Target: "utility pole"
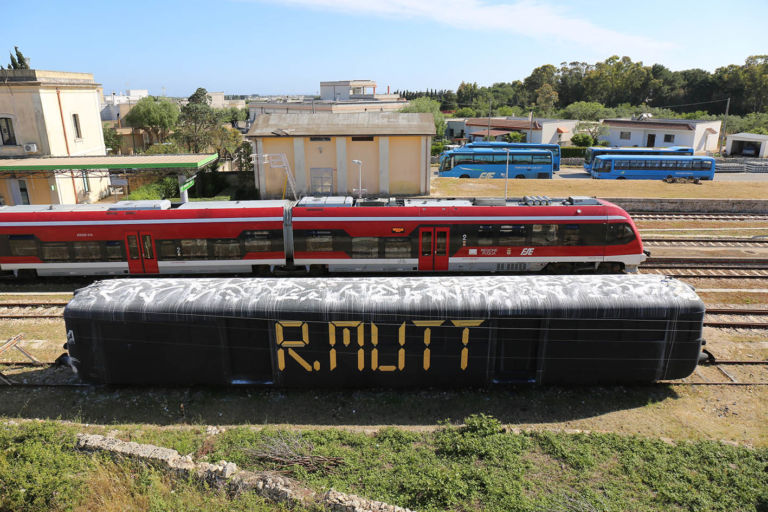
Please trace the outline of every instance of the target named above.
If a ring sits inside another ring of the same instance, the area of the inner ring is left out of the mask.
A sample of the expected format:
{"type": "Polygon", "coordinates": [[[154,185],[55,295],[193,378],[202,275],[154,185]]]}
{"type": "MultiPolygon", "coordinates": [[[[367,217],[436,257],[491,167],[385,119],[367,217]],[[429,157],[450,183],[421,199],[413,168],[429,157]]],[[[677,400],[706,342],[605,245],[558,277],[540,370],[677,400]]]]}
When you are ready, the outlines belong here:
{"type": "Polygon", "coordinates": [[[730,97],[728,97],[726,107],[722,133],[721,138],[721,142],[718,148],[722,153],[723,146],[725,145],[727,136],[726,134],[728,114],[729,113],[730,97]]]}

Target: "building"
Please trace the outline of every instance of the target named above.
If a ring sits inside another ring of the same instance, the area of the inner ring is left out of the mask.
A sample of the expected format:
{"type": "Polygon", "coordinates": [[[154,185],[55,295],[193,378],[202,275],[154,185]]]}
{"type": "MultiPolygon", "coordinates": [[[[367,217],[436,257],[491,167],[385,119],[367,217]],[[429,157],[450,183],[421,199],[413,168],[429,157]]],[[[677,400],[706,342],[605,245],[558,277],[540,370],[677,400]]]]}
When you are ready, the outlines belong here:
{"type": "Polygon", "coordinates": [[[287,97],[280,101],[252,101],[248,103],[249,113],[249,121],[253,122],[256,116],[266,114],[293,113],[343,113],[366,112],[396,112],[408,105],[407,101],[396,94],[390,94],[388,86],[386,94],[376,94],[376,82],[368,80],[353,80],[349,81],[320,82],[320,99],[315,99],[303,97],[287,97]]]}
{"type": "Polygon", "coordinates": [[[602,121],[603,126],[607,127],[608,133],[599,139],[607,141],[610,146],[639,147],[654,147],[687,146],[693,147],[696,154],[703,154],[717,151],[721,125],[721,121],[673,119],[656,119],[646,115],[642,115],[635,119],[606,119],[602,121]]]}
{"type": "Polygon", "coordinates": [[[768,135],[748,133],[732,134],[727,136],[726,145],[726,154],[732,156],[744,156],[758,158],[768,158],[768,135]]]}
{"type": "Polygon", "coordinates": [[[390,196],[425,194],[429,191],[430,158],[431,140],[436,133],[432,114],[414,113],[368,113],[271,114],[258,116],[246,137],[254,145],[256,157],[256,184],[263,198],[278,198],[283,196],[286,179],[284,170],[266,164],[264,156],[284,154],[295,178],[298,195],[337,195],[356,194],[360,181],[367,196],[381,195],[390,196]]]}
{"type": "MultiPolygon", "coordinates": [[[[106,155],[100,115],[100,84],[95,83],[93,74],[26,69],[22,70],[0,70],[0,143],[0,159],[58,156],[106,155]]],[[[33,200],[47,203],[88,202],[97,200],[108,193],[108,179],[90,179],[87,175],[78,173],[52,175],[48,173],[26,173],[21,177],[10,171],[2,171],[0,175],[0,195],[5,203],[26,204],[33,200]]]]}
{"type": "Polygon", "coordinates": [[[102,97],[101,112],[101,117],[102,121],[115,121],[123,119],[135,104],[141,99],[149,96],[148,90],[140,89],[128,89],[125,94],[117,94],[113,92],[111,95],[106,95],[102,97]]]}
{"type": "MultiPolygon", "coordinates": [[[[510,132],[520,132],[526,136],[526,142],[552,144],[559,144],[568,145],[578,123],[578,120],[570,120],[539,118],[528,119],[515,117],[495,118],[490,118],[490,133],[489,129],[489,117],[484,118],[469,118],[465,120],[464,137],[471,142],[477,140],[484,140],[487,136],[494,140],[503,141],[510,132]]],[[[461,127],[452,127],[452,133],[456,132],[461,127]]]]}
{"type": "Polygon", "coordinates": [[[217,109],[225,109],[233,107],[236,108],[245,108],[246,106],[245,100],[239,99],[225,99],[225,92],[208,92],[208,95],[211,99],[210,107],[217,109]]]}

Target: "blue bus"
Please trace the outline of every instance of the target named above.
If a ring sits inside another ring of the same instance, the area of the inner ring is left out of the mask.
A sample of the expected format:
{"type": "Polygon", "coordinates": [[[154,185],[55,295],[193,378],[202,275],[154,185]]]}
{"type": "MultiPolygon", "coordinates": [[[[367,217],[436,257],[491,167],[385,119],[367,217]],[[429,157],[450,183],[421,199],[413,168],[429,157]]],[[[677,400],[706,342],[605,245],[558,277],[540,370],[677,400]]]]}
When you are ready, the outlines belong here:
{"type": "Polygon", "coordinates": [[[703,180],[713,180],[715,171],[715,161],[712,157],[698,156],[667,156],[611,155],[603,155],[595,158],[592,168],[591,175],[593,179],[654,179],[677,178],[697,178],[703,180]]]}
{"type": "Polygon", "coordinates": [[[656,156],[673,155],[694,155],[693,147],[677,146],[671,146],[669,147],[660,148],[620,147],[588,147],[585,153],[584,168],[587,172],[591,173],[594,160],[597,156],[609,154],[622,155],[656,156]]]}
{"type": "Polygon", "coordinates": [[[559,144],[527,143],[515,143],[507,142],[485,141],[467,143],[464,147],[477,148],[486,148],[501,149],[508,148],[516,150],[541,149],[551,151],[553,156],[553,170],[557,172],[560,168],[561,152],[559,144]]]}
{"type": "Polygon", "coordinates": [[[553,155],[551,151],[543,150],[512,150],[508,151],[494,148],[472,148],[465,146],[458,149],[446,152],[439,167],[438,177],[478,178],[505,178],[507,174],[507,161],[509,166],[508,177],[521,179],[526,178],[551,179],[553,171],[553,155]]]}

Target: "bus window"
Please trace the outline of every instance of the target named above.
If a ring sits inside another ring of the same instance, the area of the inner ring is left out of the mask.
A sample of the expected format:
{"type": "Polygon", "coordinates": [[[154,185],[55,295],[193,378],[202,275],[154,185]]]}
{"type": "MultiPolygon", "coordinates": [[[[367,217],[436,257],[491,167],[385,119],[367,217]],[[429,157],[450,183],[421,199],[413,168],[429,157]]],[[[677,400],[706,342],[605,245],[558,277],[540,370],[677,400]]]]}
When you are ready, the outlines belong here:
{"type": "Polygon", "coordinates": [[[462,155],[456,154],[458,155],[454,155],[453,159],[454,163],[454,166],[457,166],[461,164],[469,164],[473,163],[473,156],[471,155],[462,155]]]}
{"type": "Polygon", "coordinates": [[[532,159],[531,155],[514,155],[511,157],[514,164],[515,165],[528,165],[532,163],[532,159]]]}
{"type": "Polygon", "coordinates": [[[535,164],[545,164],[547,165],[551,163],[552,157],[551,159],[551,154],[547,155],[541,154],[534,154],[532,157],[532,163],[535,164]]]}
{"type": "Polygon", "coordinates": [[[475,154],[474,157],[474,163],[482,164],[485,163],[493,163],[493,159],[494,159],[492,154],[475,154]]]}

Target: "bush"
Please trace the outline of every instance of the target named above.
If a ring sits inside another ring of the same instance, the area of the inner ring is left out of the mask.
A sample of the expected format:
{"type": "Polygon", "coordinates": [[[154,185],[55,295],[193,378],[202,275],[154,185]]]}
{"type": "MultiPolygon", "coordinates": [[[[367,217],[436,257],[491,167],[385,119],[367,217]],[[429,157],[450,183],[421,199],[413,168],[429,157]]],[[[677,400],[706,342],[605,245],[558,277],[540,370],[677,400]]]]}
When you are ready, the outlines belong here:
{"type": "Polygon", "coordinates": [[[476,113],[475,110],[469,107],[462,107],[455,111],[454,116],[455,117],[476,117],[476,113]]]}
{"type": "Polygon", "coordinates": [[[178,179],[174,177],[167,177],[153,183],[142,186],[131,193],[124,199],[131,200],[145,200],[162,199],[178,197],[179,193],[178,183],[178,179]]]}
{"type": "Polygon", "coordinates": [[[579,133],[573,135],[571,139],[571,143],[579,147],[588,147],[594,145],[594,140],[589,134],[583,133],[579,133]]]}
{"type": "Polygon", "coordinates": [[[507,134],[505,138],[507,142],[516,143],[521,143],[526,141],[526,135],[525,133],[513,131],[507,134]]]}
{"type": "Polygon", "coordinates": [[[443,152],[444,148],[444,143],[442,142],[433,142],[431,148],[431,155],[434,156],[438,155],[443,152]]]}
{"type": "Polygon", "coordinates": [[[584,158],[586,151],[587,147],[561,147],[561,158],[584,158]]]}

